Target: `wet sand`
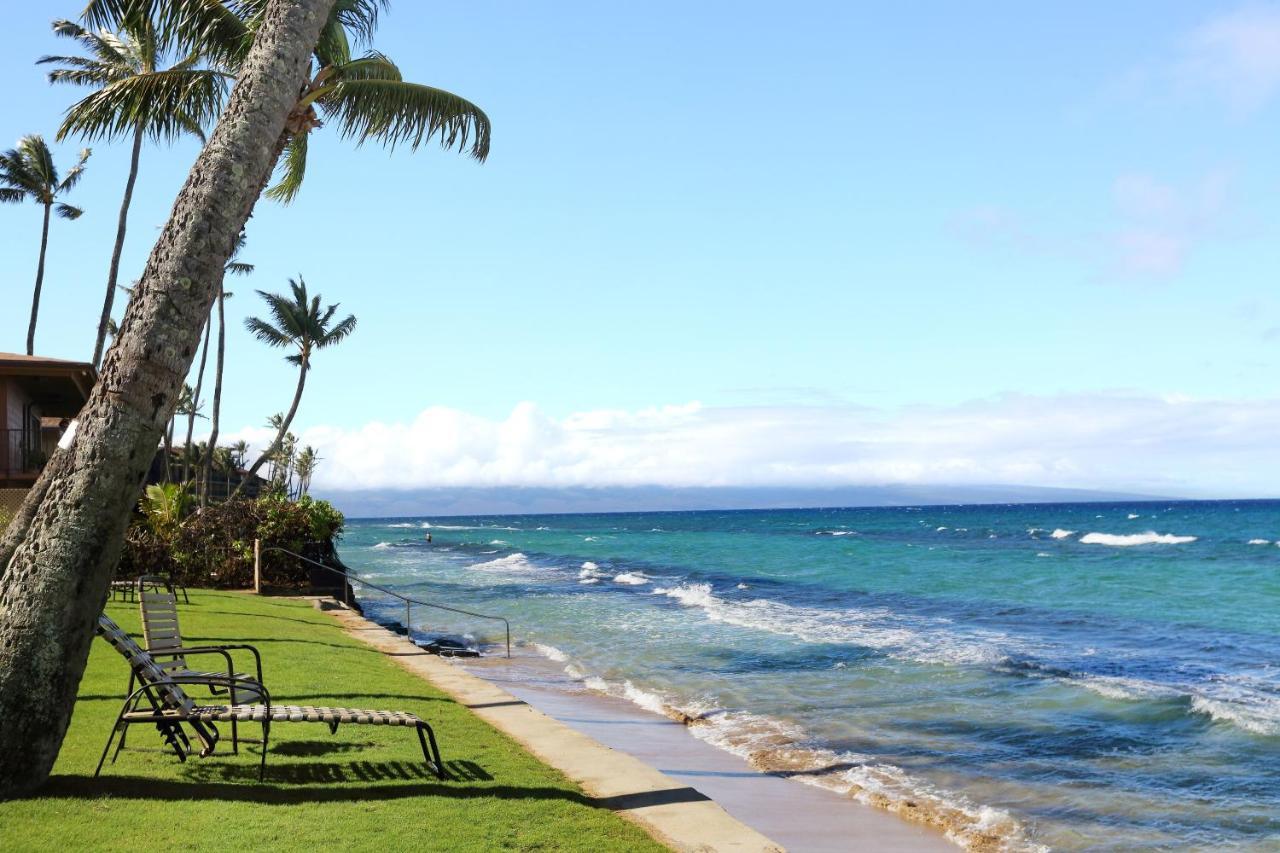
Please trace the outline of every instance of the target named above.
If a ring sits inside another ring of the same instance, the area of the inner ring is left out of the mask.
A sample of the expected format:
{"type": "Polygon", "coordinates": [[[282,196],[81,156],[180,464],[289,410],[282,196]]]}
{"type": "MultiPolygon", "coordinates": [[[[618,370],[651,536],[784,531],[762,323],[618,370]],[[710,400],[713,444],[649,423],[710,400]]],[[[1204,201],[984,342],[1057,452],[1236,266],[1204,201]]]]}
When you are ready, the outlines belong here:
{"type": "Polygon", "coordinates": [[[631,755],[676,780],[705,794],[737,819],[793,851],[884,851],[888,853],[952,853],[959,848],[934,829],[910,822],[828,790],[756,771],[742,758],[698,739],[678,722],[620,699],[587,690],[564,673],[560,665],[519,651],[512,661],[499,657],[454,661],[454,665],[497,685],[547,715],[609,747],[631,755]]]}

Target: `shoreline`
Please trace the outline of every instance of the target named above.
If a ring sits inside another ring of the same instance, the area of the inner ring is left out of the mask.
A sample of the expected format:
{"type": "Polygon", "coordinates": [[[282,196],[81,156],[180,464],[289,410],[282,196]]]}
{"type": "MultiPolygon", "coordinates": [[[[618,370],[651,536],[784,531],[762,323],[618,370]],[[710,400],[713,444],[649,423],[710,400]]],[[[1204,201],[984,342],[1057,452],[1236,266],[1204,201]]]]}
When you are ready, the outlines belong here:
{"type": "Polygon", "coordinates": [[[822,788],[801,784],[754,769],[746,760],[697,738],[681,723],[621,699],[583,691],[570,692],[516,677],[505,657],[447,660],[423,652],[403,637],[330,600],[312,599],[315,606],[331,615],[348,633],[387,655],[414,674],[427,679],[623,815],[641,824],[654,837],[678,850],[767,850],[842,851],[861,848],[904,853],[940,853],[959,849],[940,832],[822,788]]]}
{"type": "Polygon", "coordinates": [[[537,709],[611,748],[626,752],[680,782],[699,789],[735,817],[791,850],[822,853],[864,849],[887,853],[938,853],[962,849],[934,828],[895,815],[835,791],[757,769],[743,757],[695,736],[687,724],[623,698],[586,689],[565,689],[566,678],[559,667],[541,656],[515,660],[513,666],[501,658],[459,659],[452,664],[496,684],[537,709]]]}

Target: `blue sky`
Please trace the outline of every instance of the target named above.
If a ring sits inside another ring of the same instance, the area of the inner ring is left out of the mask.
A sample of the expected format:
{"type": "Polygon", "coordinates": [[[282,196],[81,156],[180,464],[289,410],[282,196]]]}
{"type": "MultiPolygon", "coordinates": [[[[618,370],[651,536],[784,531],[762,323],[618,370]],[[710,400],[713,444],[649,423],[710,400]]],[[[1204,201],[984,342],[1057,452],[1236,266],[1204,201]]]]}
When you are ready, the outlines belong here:
{"type": "MultiPolygon", "coordinates": [[[[1195,494],[1274,493],[1277,370],[1280,183],[1280,6],[1202,3],[973,4],[916,10],[847,3],[421,4],[400,0],[385,19],[377,43],[411,79],[444,87],[480,103],[495,123],[492,156],[484,165],[429,147],[414,154],[353,147],[324,128],[313,138],[306,187],[292,208],[259,203],[244,255],[259,271],[234,285],[225,428],[243,433],[289,403],[292,369],[238,327],[259,305],[251,289],[282,290],[291,274],[361,318],[356,335],[339,349],[319,355],[297,423],[330,458],[328,485],[524,484],[968,480],[1175,490],[1195,494]],[[362,462],[387,441],[433,444],[419,467],[362,462]],[[1096,429],[1038,451],[1035,443],[1066,411],[1096,429]],[[687,447],[673,430],[693,417],[700,439],[687,447]],[[1116,435],[1137,436],[1140,449],[1118,450],[1116,435]],[[1004,426],[1019,439],[990,444],[1004,426]],[[918,427],[920,444],[895,441],[918,427]],[[456,439],[493,434],[478,447],[456,439]]],[[[56,357],[89,357],[128,152],[99,142],[74,202],[87,208],[81,221],[54,223],[37,350],[56,357]]],[[[34,58],[71,47],[48,34],[48,17],[77,10],[22,3],[8,17],[16,46],[0,57],[7,85],[0,140],[54,130],[75,89],[48,87],[34,58]]],[[[122,275],[135,278],[197,149],[191,144],[145,150],[122,275]]],[[[6,312],[0,313],[0,350],[22,348],[40,223],[35,206],[0,207],[6,312]]]]}

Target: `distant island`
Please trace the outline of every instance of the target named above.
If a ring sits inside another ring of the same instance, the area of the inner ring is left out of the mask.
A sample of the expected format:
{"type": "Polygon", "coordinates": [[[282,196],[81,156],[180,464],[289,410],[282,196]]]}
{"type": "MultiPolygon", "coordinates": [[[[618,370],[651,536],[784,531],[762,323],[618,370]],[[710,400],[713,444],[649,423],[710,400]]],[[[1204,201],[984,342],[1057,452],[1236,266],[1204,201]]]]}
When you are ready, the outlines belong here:
{"type": "Polygon", "coordinates": [[[389,517],[435,515],[518,514],[763,509],[1017,503],[1064,503],[1169,500],[1178,498],[1097,490],[1011,485],[893,484],[823,488],[755,487],[672,487],[650,486],[622,487],[477,487],[333,491],[323,495],[346,514],[353,517],[389,517]]]}

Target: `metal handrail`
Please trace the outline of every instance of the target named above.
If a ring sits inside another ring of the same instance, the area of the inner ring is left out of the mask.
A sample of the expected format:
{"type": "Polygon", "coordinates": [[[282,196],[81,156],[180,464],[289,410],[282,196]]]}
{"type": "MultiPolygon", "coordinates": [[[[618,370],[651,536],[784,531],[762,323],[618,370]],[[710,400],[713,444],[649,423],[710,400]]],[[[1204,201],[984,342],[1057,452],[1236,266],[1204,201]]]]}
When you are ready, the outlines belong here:
{"type": "Polygon", "coordinates": [[[499,621],[504,624],[506,641],[506,657],[511,658],[511,634],[509,621],[503,617],[483,614],[413,598],[393,590],[363,579],[349,570],[342,571],[283,548],[272,546],[261,550],[264,552],[275,551],[290,555],[311,565],[395,597],[405,602],[406,610],[406,635],[411,638],[411,605],[425,606],[486,620],[499,621]]]}

